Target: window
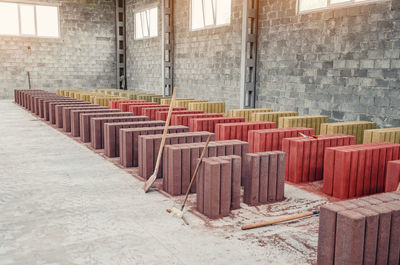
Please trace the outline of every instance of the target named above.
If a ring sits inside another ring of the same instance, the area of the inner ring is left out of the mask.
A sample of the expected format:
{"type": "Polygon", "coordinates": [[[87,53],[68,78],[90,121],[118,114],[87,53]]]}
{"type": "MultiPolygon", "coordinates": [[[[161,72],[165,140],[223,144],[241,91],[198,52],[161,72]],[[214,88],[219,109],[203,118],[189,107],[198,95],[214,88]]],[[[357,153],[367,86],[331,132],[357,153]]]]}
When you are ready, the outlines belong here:
{"type": "Polygon", "coordinates": [[[347,6],[361,3],[366,2],[381,1],[379,0],[298,0],[298,9],[299,13],[304,12],[322,9],[332,8],[336,7],[347,6]]]}
{"type": "Polygon", "coordinates": [[[219,26],[226,25],[230,24],[231,16],[231,0],[191,0],[191,30],[197,30],[206,28],[219,26]]]}
{"type": "Polygon", "coordinates": [[[155,7],[154,8],[148,9],[135,13],[135,39],[141,39],[150,38],[158,36],[158,9],[159,8],[155,7]]]}
{"type": "Polygon", "coordinates": [[[28,36],[51,37],[59,37],[59,29],[58,6],[48,6],[28,4],[21,4],[4,2],[0,2],[0,35],[28,36]]]}

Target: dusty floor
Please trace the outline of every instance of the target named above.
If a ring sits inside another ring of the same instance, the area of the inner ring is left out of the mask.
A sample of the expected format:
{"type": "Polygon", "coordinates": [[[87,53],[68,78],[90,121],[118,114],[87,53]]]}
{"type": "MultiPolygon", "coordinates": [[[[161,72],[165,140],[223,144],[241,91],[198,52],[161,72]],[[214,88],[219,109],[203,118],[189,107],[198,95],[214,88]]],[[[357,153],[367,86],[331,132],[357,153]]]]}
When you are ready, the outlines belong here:
{"type": "Polygon", "coordinates": [[[182,201],[183,197],[171,198],[159,192],[143,193],[142,182],[100,155],[48,125],[10,101],[0,101],[0,264],[193,264],[316,264],[318,217],[313,217],[276,226],[247,231],[240,231],[241,225],[311,210],[326,202],[326,198],[286,184],[286,201],[258,207],[248,207],[242,203],[242,209],[233,211],[231,216],[219,220],[211,221],[197,213],[193,207],[195,197],[191,194],[187,217],[192,225],[187,226],[166,213],[166,209],[182,201]]]}

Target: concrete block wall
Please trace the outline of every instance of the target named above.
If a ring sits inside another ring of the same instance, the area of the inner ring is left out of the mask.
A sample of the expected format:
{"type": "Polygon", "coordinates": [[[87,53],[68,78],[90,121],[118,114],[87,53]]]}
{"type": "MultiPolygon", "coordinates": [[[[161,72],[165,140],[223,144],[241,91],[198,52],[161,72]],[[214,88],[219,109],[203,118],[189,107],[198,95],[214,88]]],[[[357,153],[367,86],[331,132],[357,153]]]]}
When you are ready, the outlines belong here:
{"type": "Polygon", "coordinates": [[[242,1],[236,0],[232,0],[231,25],[194,31],[190,29],[190,0],[175,0],[175,13],[174,18],[175,40],[175,60],[174,83],[180,90],[179,95],[185,97],[194,97],[197,99],[207,99],[211,101],[226,101],[226,105],[227,109],[234,108],[238,108],[239,104],[240,71],[241,49],[242,7],[242,1]]]}
{"type": "Polygon", "coordinates": [[[272,107],[275,111],[284,110],[298,111],[303,115],[327,114],[333,121],[363,120],[376,122],[379,127],[400,126],[400,84],[399,80],[400,66],[400,19],[399,0],[388,1],[384,0],[352,7],[339,8],[299,15],[296,14],[296,0],[261,0],[259,14],[258,64],[257,75],[257,107],[272,107]]]}
{"type": "Polygon", "coordinates": [[[161,62],[162,62],[161,37],[161,2],[157,0],[126,0],[126,41],[127,45],[126,49],[127,63],[127,89],[132,90],[160,94],[162,93],[161,62]],[[158,19],[159,17],[158,33],[157,37],[138,40],[135,40],[135,23],[134,18],[135,12],[145,9],[154,7],[158,6],[158,19]]]}
{"type": "Polygon", "coordinates": [[[91,89],[97,87],[115,87],[115,5],[113,0],[57,0],[53,1],[43,0],[36,0],[35,3],[59,3],[60,25],[60,38],[13,37],[7,36],[0,36],[0,99],[12,98],[14,89],[28,89],[27,71],[30,71],[32,89],[42,89],[54,92],[58,89],[91,89]],[[31,46],[31,52],[28,51],[27,46],[31,46]]]}

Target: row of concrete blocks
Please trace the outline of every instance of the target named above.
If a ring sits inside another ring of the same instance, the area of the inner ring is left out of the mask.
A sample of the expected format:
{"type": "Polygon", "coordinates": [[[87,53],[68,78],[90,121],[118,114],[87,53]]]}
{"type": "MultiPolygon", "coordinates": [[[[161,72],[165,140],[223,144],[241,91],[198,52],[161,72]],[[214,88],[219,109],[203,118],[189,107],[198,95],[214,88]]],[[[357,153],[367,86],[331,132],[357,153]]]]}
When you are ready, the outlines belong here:
{"type": "Polygon", "coordinates": [[[109,104],[109,108],[112,109],[120,109],[120,105],[124,103],[139,104],[144,104],[149,103],[145,100],[119,100],[115,101],[110,101],[109,104]]]}
{"type": "Polygon", "coordinates": [[[285,170],[286,154],[280,151],[271,151],[273,152],[251,153],[246,155],[244,163],[244,174],[243,178],[244,190],[244,196],[243,201],[249,205],[257,205],[272,202],[282,201],[284,197],[285,170]]]}
{"type": "MultiPolygon", "coordinates": [[[[121,165],[125,167],[138,167],[139,163],[139,136],[144,135],[161,135],[164,130],[165,121],[164,125],[155,127],[129,128],[119,129],[119,137],[120,141],[119,146],[119,155],[111,156],[109,157],[114,157],[119,156],[121,165]]],[[[167,133],[169,134],[189,132],[188,127],[184,126],[169,126],[167,133]]],[[[105,153],[108,154],[106,143],[105,153]]]]}
{"type": "Polygon", "coordinates": [[[365,130],[364,133],[363,143],[365,144],[369,143],[384,142],[388,142],[400,144],[400,127],[395,127],[397,128],[393,128],[375,129],[365,130]]]}
{"type": "Polygon", "coordinates": [[[285,172],[286,180],[295,183],[309,182],[323,179],[324,154],[325,148],[330,147],[342,146],[355,144],[355,137],[343,134],[335,134],[333,135],[322,135],[317,138],[307,138],[301,137],[287,138],[283,139],[282,151],[286,153],[288,158],[285,172]]]}
{"type": "Polygon", "coordinates": [[[399,160],[400,144],[384,143],[374,143],[370,144],[354,145],[325,148],[323,180],[323,192],[331,196],[342,199],[351,198],[383,192],[385,191],[386,182],[391,182],[394,180],[389,180],[386,175],[387,165],[388,161],[399,160]]]}
{"type": "Polygon", "coordinates": [[[377,264],[383,264],[396,265],[400,264],[400,192],[393,192],[391,193],[385,193],[324,205],[320,209],[317,264],[324,265],[377,264]]]}
{"type": "MultiPolygon", "coordinates": [[[[197,210],[208,217],[213,218],[228,216],[232,210],[240,208],[241,174],[242,161],[241,156],[231,155],[229,156],[224,156],[205,158],[200,166],[196,182],[197,189],[196,194],[196,202],[197,210]]],[[[187,188],[189,179],[182,183],[182,188],[186,187],[187,188]]]]}
{"type": "Polygon", "coordinates": [[[245,121],[243,117],[229,117],[211,118],[207,117],[209,118],[193,118],[190,120],[189,127],[190,131],[194,132],[197,131],[208,131],[214,133],[216,128],[216,124],[227,123],[234,123],[243,122],[245,121]]]}
{"type": "Polygon", "coordinates": [[[396,191],[398,188],[400,184],[400,160],[395,160],[393,161],[389,161],[387,165],[386,177],[385,184],[385,192],[389,192],[396,191]]]}
{"type": "MultiPolygon", "coordinates": [[[[160,147],[162,138],[162,134],[155,134],[151,135],[143,135],[139,136],[138,149],[138,156],[139,176],[145,179],[147,179],[151,176],[154,171],[158,154],[160,147]]],[[[210,135],[211,137],[211,141],[215,141],[215,134],[207,132],[185,132],[183,133],[179,133],[167,134],[166,138],[165,145],[172,145],[188,143],[192,143],[205,142],[210,135]]],[[[159,178],[163,177],[163,162],[161,165],[158,175],[159,178]]],[[[163,161],[165,153],[164,151],[162,155],[161,161],[163,161]]]]}
{"type": "Polygon", "coordinates": [[[293,128],[282,128],[276,129],[254,130],[249,132],[248,135],[249,148],[250,152],[254,152],[254,153],[258,152],[275,151],[282,151],[283,139],[291,137],[297,137],[301,136],[300,132],[301,133],[307,136],[310,136],[314,134],[314,129],[307,128],[303,127],[297,127],[293,128]]]}
{"type": "Polygon", "coordinates": [[[376,128],[376,123],[374,122],[360,121],[356,121],[352,122],[345,122],[331,123],[327,123],[321,124],[321,130],[320,134],[322,135],[327,134],[346,134],[355,136],[357,145],[358,144],[362,144],[363,142],[364,131],[367,130],[376,128]]]}
{"type": "Polygon", "coordinates": [[[273,122],[241,122],[237,123],[219,123],[215,125],[215,131],[217,140],[231,140],[235,139],[243,141],[248,141],[248,135],[250,130],[260,130],[267,129],[276,128],[276,124],[273,122]]]}
{"type": "MultiPolygon", "coordinates": [[[[200,157],[205,145],[204,141],[199,143],[193,143],[169,145],[165,147],[163,160],[162,161],[163,167],[162,171],[163,181],[163,189],[168,193],[175,196],[184,194],[194,173],[197,163],[197,159],[200,157]]],[[[210,142],[208,147],[205,153],[205,157],[215,157],[235,155],[243,158],[248,152],[248,145],[246,142],[235,140],[224,141],[210,142]]],[[[196,192],[196,184],[195,182],[190,192],[196,192]]],[[[239,172],[240,177],[239,181],[239,185],[241,185],[241,180],[243,173],[239,172]]]]}

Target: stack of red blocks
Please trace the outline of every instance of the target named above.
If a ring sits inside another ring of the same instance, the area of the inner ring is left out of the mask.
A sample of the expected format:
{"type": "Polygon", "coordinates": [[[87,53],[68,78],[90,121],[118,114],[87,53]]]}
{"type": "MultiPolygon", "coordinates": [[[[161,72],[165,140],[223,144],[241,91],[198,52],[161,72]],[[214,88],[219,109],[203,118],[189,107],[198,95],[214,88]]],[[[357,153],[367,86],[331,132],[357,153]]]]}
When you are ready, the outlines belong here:
{"type": "Polygon", "coordinates": [[[120,130],[123,129],[133,128],[150,127],[156,127],[165,125],[165,121],[141,121],[137,122],[122,122],[108,123],[104,124],[104,151],[106,156],[111,157],[119,157],[120,135],[120,130]]]}
{"type": "Polygon", "coordinates": [[[73,137],[79,137],[80,135],[80,119],[82,114],[101,113],[121,113],[120,110],[112,109],[114,110],[109,109],[105,109],[85,110],[80,109],[78,110],[72,110],[71,113],[71,133],[73,137]]]}
{"type": "Polygon", "coordinates": [[[295,183],[307,182],[319,180],[322,180],[323,175],[324,155],[325,148],[330,147],[353,145],[355,144],[355,137],[343,134],[338,134],[334,135],[322,135],[315,138],[306,138],[302,137],[286,138],[283,141],[283,145],[282,149],[287,155],[286,174],[286,180],[295,183]]]}
{"type": "Polygon", "coordinates": [[[240,208],[240,181],[241,161],[241,157],[233,155],[231,156],[226,156],[206,158],[203,161],[200,167],[197,178],[197,187],[196,196],[197,210],[210,218],[215,218],[228,216],[231,210],[240,208]]]}
{"type": "MultiPolygon", "coordinates": [[[[168,105],[167,107],[156,106],[158,107],[147,107],[142,109],[142,114],[143,116],[147,116],[151,119],[149,120],[156,120],[156,116],[157,112],[164,111],[168,111],[169,109],[168,105]]],[[[180,107],[175,107],[174,106],[173,111],[182,111],[186,110],[186,108],[180,107]]]]}
{"type": "Polygon", "coordinates": [[[118,116],[114,117],[105,117],[93,118],[91,121],[91,144],[93,148],[98,149],[103,149],[104,147],[105,140],[104,139],[104,132],[105,124],[107,123],[134,122],[147,121],[150,119],[146,116],[118,116]]]}
{"type": "Polygon", "coordinates": [[[216,124],[215,129],[217,140],[231,140],[235,139],[243,141],[248,141],[248,134],[250,130],[259,130],[276,128],[276,124],[273,122],[240,122],[238,123],[222,123],[216,124]]]}
{"type": "Polygon", "coordinates": [[[400,184],[400,160],[397,160],[393,161],[389,161],[387,167],[385,183],[385,192],[387,192],[396,191],[398,188],[400,184]]]}
{"type": "MultiPolygon", "coordinates": [[[[159,150],[161,143],[162,135],[143,135],[139,137],[139,162],[139,174],[142,178],[147,179],[151,176],[154,170],[159,150]]],[[[211,134],[211,140],[215,142],[215,134],[207,132],[189,132],[187,133],[167,134],[165,145],[170,145],[188,143],[205,142],[211,134]]],[[[158,173],[158,177],[162,177],[162,164],[158,173]]]]}
{"type": "Polygon", "coordinates": [[[223,115],[219,113],[206,113],[202,114],[176,114],[172,115],[171,120],[171,125],[178,125],[189,126],[190,122],[192,119],[205,118],[210,118],[223,117],[223,115]]]}
{"type": "Polygon", "coordinates": [[[73,107],[86,108],[94,108],[101,107],[98,105],[86,103],[82,103],[84,104],[69,104],[57,105],[55,109],[55,112],[56,128],[63,128],[64,118],[64,117],[63,113],[65,108],[73,107]]]}
{"type": "Polygon", "coordinates": [[[282,150],[283,139],[288,138],[301,136],[300,133],[309,136],[313,135],[316,131],[314,129],[302,127],[296,127],[294,128],[280,128],[276,129],[256,130],[250,131],[248,135],[249,146],[252,153],[261,152],[282,150]]]}
{"type": "Polygon", "coordinates": [[[357,197],[382,192],[385,190],[385,186],[386,166],[388,161],[399,159],[400,144],[384,143],[375,143],[371,144],[353,145],[348,146],[329,148],[325,149],[323,183],[323,192],[331,196],[342,199],[357,197]]]}
{"type": "MultiPolygon", "coordinates": [[[[139,128],[121,129],[119,139],[120,137],[120,160],[121,164],[125,167],[137,167],[139,163],[139,135],[158,135],[162,134],[164,130],[164,126],[161,127],[149,127],[139,128]]],[[[167,133],[170,134],[188,132],[189,128],[185,126],[169,126],[167,133]]]]}
{"type": "Polygon", "coordinates": [[[148,102],[144,101],[143,103],[120,103],[119,105],[119,109],[124,112],[125,112],[129,111],[129,107],[131,106],[144,105],[151,106],[155,106],[159,105],[159,103],[153,102],[148,102]]]}
{"type": "Polygon", "coordinates": [[[286,153],[279,151],[271,151],[273,152],[255,153],[246,154],[244,165],[245,170],[244,185],[244,202],[249,205],[257,205],[271,202],[282,201],[284,198],[285,165],[286,157],[286,153]]]}
{"type": "Polygon", "coordinates": [[[107,109],[109,108],[95,105],[87,105],[89,106],[81,107],[67,107],[63,109],[63,123],[62,127],[65,133],[66,132],[71,132],[71,123],[72,111],[75,110],[109,110],[107,109]]]}
{"type": "MultiPolygon", "coordinates": [[[[91,105],[89,104],[91,103],[74,100],[74,101],[51,102],[49,104],[49,120],[51,124],[56,124],[56,106],[62,105],[65,106],[74,106],[91,105]]],[[[61,115],[62,113],[62,112],[58,114],[61,115]]]]}
{"type": "MultiPolygon", "coordinates": [[[[168,193],[174,196],[184,194],[194,173],[198,160],[204,148],[205,144],[204,142],[202,143],[193,143],[172,145],[166,146],[163,159],[163,189],[168,193]]],[[[235,155],[241,157],[248,153],[248,143],[236,140],[229,140],[227,141],[210,142],[205,154],[205,157],[215,157],[235,155]]],[[[241,181],[242,169],[236,173],[239,179],[239,186],[241,181]]],[[[191,192],[196,192],[196,181],[192,187],[191,192]]]]}
{"type": "Polygon", "coordinates": [[[167,105],[161,105],[157,103],[153,104],[149,103],[151,104],[140,105],[136,104],[135,105],[131,105],[128,107],[128,111],[133,113],[135,115],[142,115],[142,109],[145,108],[163,107],[170,107],[167,105]]]}
{"type": "MultiPolygon", "coordinates": [[[[174,115],[193,114],[199,114],[203,113],[203,111],[191,110],[182,110],[180,111],[172,111],[171,116],[171,121],[173,116],[174,115]]],[[[165,121],[167,120],[168,112],[169,111],[160,111],[156,113],[156,120],[161,120],[165,121]]]]}
{"type": "Polygon", "coordinates": [[[112,109],[120,109],[121,104],[132,103],[132,104],[139,103],[147,103],[147,101],[143,100],[114,100],[109,102],[109,108],[112,109]]]}
{"type": "Polygon", "coordinates": [[[84,113],[80,115],[80,137],[81,141],[85,143],[91,141],[91,121],[93,118],[97,118],[110,117],[108,118],[115,117],[119,117],[126,116],[135,117],[129,112],[119,112],[111,113],[101,112],[99,113],[84,113]]]}
{"type": "Polygon", "coordinates": [[[384,193],[358,199],[349,200],[325,205],[320,208],[319,233],[318,245],[317,264],[322,265],[375,264],[399,264],[400,250],[400,192],[395,192],[391,193],[384,193]]]}
{"type": "Polygon", "coordinates": [[[189,128],[191,132],[200,131],[204,131],[215,132],[215,128],[217,124],[222,123],[231,123],[244,122],[246,118],[240,117],[223,117],[217,118],[219,117],[215,118],[194,118],[190,120],[189,128]]]}

